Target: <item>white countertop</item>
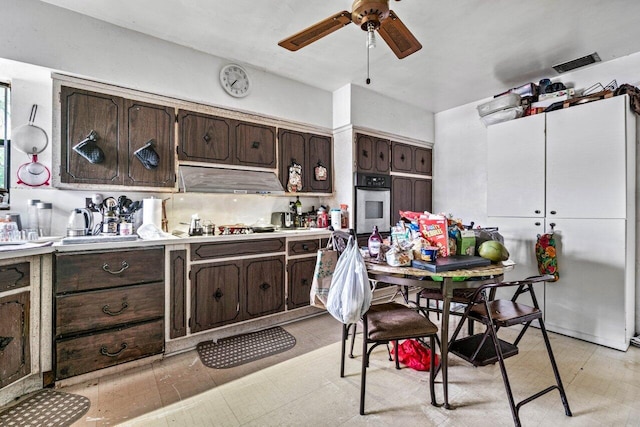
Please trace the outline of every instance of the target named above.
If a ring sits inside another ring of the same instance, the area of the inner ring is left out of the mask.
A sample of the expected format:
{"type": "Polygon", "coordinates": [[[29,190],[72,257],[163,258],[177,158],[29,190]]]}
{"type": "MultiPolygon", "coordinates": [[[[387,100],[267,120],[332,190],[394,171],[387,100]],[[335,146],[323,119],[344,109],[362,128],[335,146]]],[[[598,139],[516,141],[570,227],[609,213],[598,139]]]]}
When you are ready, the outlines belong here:
{"type": "Polygon", "coordinates": [[[326,229],[300,229],[298,230],[291,230],[257,233],[230,235],[202,236],[189,236],[181,238],[176,237],[156,240],[147,240],[139,239],[134,241],[72,244],[62,244],[58,242],[50,243],[30,243],[0,247],[0,260],[18,257],[39,255],[56,252],[70,252],[112,249],[143,248],[141,247],[181,245],[196,243],[223,242],[277,238],[288,238],[296,240],[307,238],[316,238],[329,237],[332,232],[326,229]]]}

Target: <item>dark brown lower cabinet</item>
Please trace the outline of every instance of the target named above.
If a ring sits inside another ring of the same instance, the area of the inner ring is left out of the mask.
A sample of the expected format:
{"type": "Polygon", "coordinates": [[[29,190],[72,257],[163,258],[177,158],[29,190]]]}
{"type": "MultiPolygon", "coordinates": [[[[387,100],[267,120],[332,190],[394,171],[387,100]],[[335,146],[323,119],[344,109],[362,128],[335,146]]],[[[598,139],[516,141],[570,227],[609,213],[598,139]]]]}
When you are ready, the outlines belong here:
{"type": "Polygon", "coordinates": [[[29,330],[30,300],[30,292],[23,292],[1,298],[0,299],[0,388],[14,382],[30,373],[31,360],[30,355],[29,330]]]}
{"type": "Polygon", "coordinates": [[[199,265],[192,267],[191,274],[191,332],[199,332],[241,320],[240,305],[240,292],[242,265],[242,261],[230,261],[211,264],[199,265]]]}
{"type": "Polygon", "coordinates": [[[170,338],[174,338],[181,337],[186,335],[186,306],[187,264],[187,250],[172,250],[169,255],[170,269],[170,277],[169,281],[170,291],[170,326],[169,328],[170,338]]]}
{"type": "Polygon", "coordinates": [[[288,291],[287,308],[292,309],[310,305],[310,292],[316,261],[316,257],[305,258],[290,260],[288,266],[288,291]]]}
{"type": "Polygon", "coordinates": [[[191,332],[199,332],[232,323],[282,311],[285,309],[284,294],[284,274],[285,256],[280,256],[269,257],[240,260],[232,260],[196,265],[192,267],[190,275],[191,279],[191,332]]]}
{"type": "Polygon", "coordinates": [[[285,260],[284,256],[279,256],[252,260],[244,260],[246,277],[245,283],[246,287],[245,291],[246,301],[246,318],[254,318],[285,310],[284,291],[284,272],[285,260]]]}

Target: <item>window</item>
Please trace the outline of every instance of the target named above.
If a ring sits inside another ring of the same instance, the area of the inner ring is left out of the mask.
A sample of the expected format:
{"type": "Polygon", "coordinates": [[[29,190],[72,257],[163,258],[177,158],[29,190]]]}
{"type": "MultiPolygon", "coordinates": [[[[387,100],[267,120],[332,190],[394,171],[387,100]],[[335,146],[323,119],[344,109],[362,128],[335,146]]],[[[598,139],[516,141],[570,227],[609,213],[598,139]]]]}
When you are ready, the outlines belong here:
{"type": "Polygon", "coordinates": [[[11,125],[10,120],[10,86],[4,83],[0,83],[0,190],[8,190],[9,186],[9,178],[10,132],[11,125]]]}

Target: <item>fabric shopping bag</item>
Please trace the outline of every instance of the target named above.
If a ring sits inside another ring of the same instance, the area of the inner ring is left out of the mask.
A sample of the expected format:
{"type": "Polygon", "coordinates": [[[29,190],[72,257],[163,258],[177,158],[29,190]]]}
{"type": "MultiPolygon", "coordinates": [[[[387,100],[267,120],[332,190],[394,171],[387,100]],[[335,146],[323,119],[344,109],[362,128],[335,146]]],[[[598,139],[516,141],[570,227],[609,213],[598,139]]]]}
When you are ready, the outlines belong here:
{"type": "Polygon", "coordinates": [[[559,280],[556,246],[554,235],[553,233],[546,233],[548,234],[538,235],[535,249],[539,273],[542,275],[549,274],[554,276],[554,282],[559,280]]]}
{"type": "Polygon", "coordinates": [[[338,259],[327,298],[326,308],[333,317],[345,324],[357,323],[370,307],[372,299],[372,291],[369,282],[366,265],[354,238],[350,237],[345,250],[338,259]]]}
{"type": "Polygon", "coordinates": [[[328,294],[331,286],[331,282],[338,259],[338,252],[333,249],[330,242],[328,248],[323,248],[318,251],[315,268],[310,291],[310,305],[321,308],[326,308],[328,294]]]}

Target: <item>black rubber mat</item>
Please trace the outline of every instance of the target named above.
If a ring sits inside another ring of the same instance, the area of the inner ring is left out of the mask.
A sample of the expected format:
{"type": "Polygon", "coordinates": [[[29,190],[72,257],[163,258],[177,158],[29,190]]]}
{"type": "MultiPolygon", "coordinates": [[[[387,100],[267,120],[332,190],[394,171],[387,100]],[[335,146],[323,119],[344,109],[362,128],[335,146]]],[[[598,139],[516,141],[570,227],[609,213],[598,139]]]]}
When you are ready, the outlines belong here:
{"type": "Polygon", "coordinates": [[[83,396],[56,391],[48,389],[44,389],[18,404],[0,412],[0,426],[22,427],[29,426],[48,426],[53,427],[70,426],[84,415],[90,409],[90,400],[83,396]]]}
{"type": "Polygon", "coordinates": [[[243,364],[288,350],[294,347],[296,343],[296,338],[280,327],[275,327],[269,329],[242,335],[221,339],[216,342],[210,341],[203,342],[198,344],[197,349],[198,353],[203,364],[208,367],[219,369],[229,368],[243,364]]]}

